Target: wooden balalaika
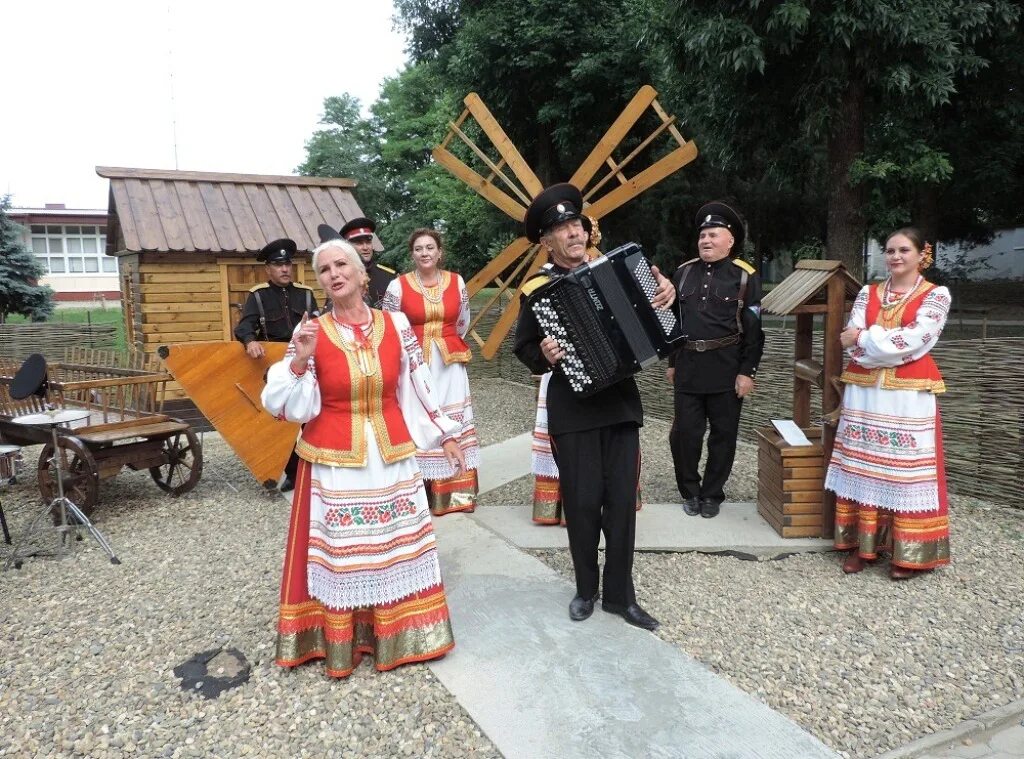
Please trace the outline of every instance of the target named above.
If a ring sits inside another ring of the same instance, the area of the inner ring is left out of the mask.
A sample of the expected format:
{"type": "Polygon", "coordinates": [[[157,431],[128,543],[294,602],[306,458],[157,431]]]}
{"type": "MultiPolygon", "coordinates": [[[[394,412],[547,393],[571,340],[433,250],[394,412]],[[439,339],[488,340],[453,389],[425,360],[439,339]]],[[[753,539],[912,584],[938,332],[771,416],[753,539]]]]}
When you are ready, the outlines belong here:
{"type": "Polygon", "coordinates": [[[587,396],[598,392],[668,356],[683,336],[679,320],[673,308],[655,309],[652,302],[658,286],[649,262],[638,244],[628,243],[538,287],[530,295],[527,302],[545,335],[553,336],[566,352],[559,365],[575,395],[587,396]]]}
{"type": "Polygon", "coordinates": [[[162,346],[158,352],[167,368],[199,409],[262,485],[269,489],[274,488],[293,448],[300,428],[298,424],[276,419],[263,408],[261,398],[266,373],[270,366],[284,357],[288,344],[279,342],[263,342],[266,355],[258,359],[249,358],[242,343],[214,341],[162,346]]]}

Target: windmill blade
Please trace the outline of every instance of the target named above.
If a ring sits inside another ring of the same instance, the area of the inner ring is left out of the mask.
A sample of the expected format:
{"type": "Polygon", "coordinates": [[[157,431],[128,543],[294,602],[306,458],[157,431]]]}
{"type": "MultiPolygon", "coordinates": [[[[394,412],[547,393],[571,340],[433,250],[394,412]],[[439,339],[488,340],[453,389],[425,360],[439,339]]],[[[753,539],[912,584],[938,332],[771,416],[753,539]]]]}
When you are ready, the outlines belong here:
{"type": "Polygon", "coordinates": [[[587,213],[594,218],[601,218],[659,182],[696,158],[698,152],[695,143],[686,140],[677,128],[675,117],[667,114],[656,98],[658,91],[646,84],[637,93],[574,174],[570,182],[581,189],[589,203],[587,213]],[[630,133],[649,108],[653,111],[659,122],[658,126],[623,159],[617,162],[612,157],[613,152],[630,133]],[[647,148],[660,137],[667,137],[678,145],[675,149],[632,178],[625,176],[625,169],[647,148]],[[619,185],[596,199],[591,200],[612,179],[618,180],[619,185]],[[603,164],[609,167],[608,173],[595,184],[590,184],[603,164]]]}
{"type": "Polygon", "coordinates": [[[525,217],[526,207],[514,198],[493,185],[489,178],[485,178],[477,173],[444,147],[438,146],[432,150],[432,155],[435,161],[444,167],[452,174],[505,213],[517,221],[522,222],[525,217]]]}
{"type": "Polygon", "coordinates": [[[442,141],[432,151],[433,158],[451,173],[516,221],[523,221],[526,209],[531,199],[541,192],[543,186],[476,92],[470,92],[464,100],[465,109],[456,121],[449,124],[449,130],[442,141]],[[464,124],[471,116],[500,156],[500,161],[494,161],[465,133],[464,124]],[[452,140],[458,138],[489,171],[487,177],[469,166],[449,149],[452,140]],[[507,165],[518,184],[503,171],[507,165]],[[494,181],[499,179],[506,189],[497,186],[494,181]]]}
{"type": "Polygon", "coordinates": [[[637,93],[583,162],[568,182],[581,189],[587,186],[597,172],[655,99],[658,93],[651,85],[644,85],[637,93]]]}
{"type": "Polygon", "coordinates": [[[640,194],[695,159],[698,154],[696,146],[691,140],[662,158],[654,164],[589,205],[586,210],[589,216],[599,219],[640,194]]]}
{"type": "Polygon", "coordinates": [[[547,253],[539,246],[535,246],[536,254],[530,259],[524,259],[524,263],[528,260],[525,273],[519,281],[514,295],[492,328],[489,335],[481,346],[481,354],[490,361],[498,352],[502,343],[518,319],[520,308],[522,286],[528,280],[547,262],[547,253]]]}
{"type": "Polygon", "coordinates": [[[542,184],[480,98],[476,92],[470,92],[464,100],[465,105],[488,137],[532,198],[539,194],[544,189],[542,184]]]}
{"type": "Polygon", "coordinates": [[[480,290],[490,285],[498,277],[520,256],[528,251],[532,244],[526,237],[519,237],[499,253],[482,269],[467,282],[467,291],[471,298],[480,290]]]}

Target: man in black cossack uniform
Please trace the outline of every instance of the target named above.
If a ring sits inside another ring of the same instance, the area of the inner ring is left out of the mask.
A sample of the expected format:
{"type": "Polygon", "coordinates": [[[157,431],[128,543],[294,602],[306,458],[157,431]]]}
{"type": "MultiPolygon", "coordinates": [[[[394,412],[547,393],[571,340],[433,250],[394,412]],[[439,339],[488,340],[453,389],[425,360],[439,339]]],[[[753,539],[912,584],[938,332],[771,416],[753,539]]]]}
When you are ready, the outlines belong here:
{"type": "Polygon", "coordinates": [[[698,248],[699,256],[680,265],[673,277],[685,340],[669,360],[668,379],[674,386],[674,422],[669,436],[676,478],[687,516],[717,517],[734,461],[743,398],[754,390],[756,373],[765,342],[760,319],[761,283],[753,267],[738,257],[742,252],[746,232],[739,214],[727,204],[715,201],[703,205],[694,219],[699,230],[698,248]],[[705,430],[710,425],[708,452],[703,478],[698,470],[705,430]]]}
{"type": "MultiPolygon", "coordinates": [[[[316,306],[312,288],[292,282],[292,260],[297,250],[296,243],[292,239],[282,238],[269,243],[256,255],[257,261],[264,263],[267,281],[252,287],[243,308],[241,319],[234,331],[235,337],[244,344],[247,354],[254,359],[266,355],[261,341],[289,342],[295,327],[302,319],[304,313],[313,316],[317,315],[316,306]]],[[[285,468],[285,477],[280,489],[283,493],[293,489],[298,460],[294,451],[285,468]]]]}
{"type": "MultiPolygon", "coordinates": [[[[375,221],[365,217],[359,217],[349,221],[338,232],[325,223],[318,226],[318,232],[321,243],[334,239],[343,239],[352,244],[363,261],[369,281],[364,299],[371,308],[380,308],[388,285],[396,276],[396,271],[379,263],[373,247],[373,237],[376,227],[375,221]]],[[[328,298],[327,305],[331,304],[328,298]]]]}
{"type": "MultiPolygon", "coordinates": [[[[602,608],[636,626],[653,630],[659,623],[637,603],[632,574],[640,458],[639,429],[643,423],[643,408],[636,383],[631,377],[588,397],[577,397],[559,365],[566,352],[553,337],[543,335],[533,311],[524,304],[517,325],[514,350],[518,358],[536,375],[553,371],[547,394],[548,423],[553,455],[558,467],[563,507],[576,580],[576,594],[569,606],[570,619],[581,622],[592,614],[601,584],[602,608]],[[598,544],[603,532],[606,546],[603,583],[598,568],[598,544]]],[[[525,218],[527,238],[547,250],[552,268],[528,281],[523,288],[524,298],[551,277],[561,276],[586,263],[592,221],[581,213],[583,201],[580,191],[570,184],[558,184],[544,190],[532,201],[525,218]]],[[[668,307],[674,300],[674,289],[666,278],[656,273],[660,285],[654,301],[657,307],[668,307]]]]}

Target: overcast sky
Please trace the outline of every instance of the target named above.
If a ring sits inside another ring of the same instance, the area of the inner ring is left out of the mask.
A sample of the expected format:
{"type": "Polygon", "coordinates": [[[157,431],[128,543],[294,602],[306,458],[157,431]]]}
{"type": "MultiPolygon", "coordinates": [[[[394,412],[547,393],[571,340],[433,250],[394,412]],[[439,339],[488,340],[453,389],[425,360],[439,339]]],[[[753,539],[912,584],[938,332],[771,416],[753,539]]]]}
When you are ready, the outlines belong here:
{"type": "Polygon", "coordinates": [[[96,165],[291,175],[304,158],[304,144],[318,126],[324,97],[350,92],[367,108],[376,98],[382,79],[396,75],[404,64],[404,39],[392,29],[390,0],[290,0],[275,3],[208,0],[58,1],[4,3],[0,52],[0,194],[10,192],[14,206],[33,207],[62,202],[69,208],[107,208],[107,181],[94,174],[96,165]]]}

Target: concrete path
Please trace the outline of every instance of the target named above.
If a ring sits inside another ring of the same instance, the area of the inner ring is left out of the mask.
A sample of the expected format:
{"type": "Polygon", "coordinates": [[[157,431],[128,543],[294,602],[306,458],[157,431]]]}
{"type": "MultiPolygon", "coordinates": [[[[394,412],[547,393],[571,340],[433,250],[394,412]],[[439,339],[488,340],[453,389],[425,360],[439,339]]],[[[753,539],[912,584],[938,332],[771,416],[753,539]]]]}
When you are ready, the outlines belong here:
{"type": "Polygon", "coordinates": [[[993,709],[974,718],[963,722],[953,728],[929,735],[881,755],[875,759],[1024,759],[1024,698],[993,709]]]}
{"type": "Polygon", "coordinates": [[[568,619],[567,606],[574,593],[572,585],[538,560],[516,549],[466,515],[450,515],[434,522],[457,645],[451,655],[428,665],[507,759],[545,757],[573,758],[654,757],[781,759],[833,757],[837,755],[793,722],[742,692],[676,648],[598,608],[591,619],[575,624],[568,619]]]}
{"type": "MultiPolygon", "coordinates": [[[[718,517],[711,519],[685,516],[680,504],[644,504],[637,516],[636,551],[696,551],[708,553],[728,552],[761,558],[768,558],[797,552],[832,551],[832,541],[814,538],[784,539],[759,515],[754,503],[724,503],[718,517]]],[[[566,530],[555,527],[537,525],[531,521],[532,507],[527,503],[511,506],[478,508],[472,518],[510,541],[515,546],[525,549],[562,549],[568,546],[566,530]]]]}

